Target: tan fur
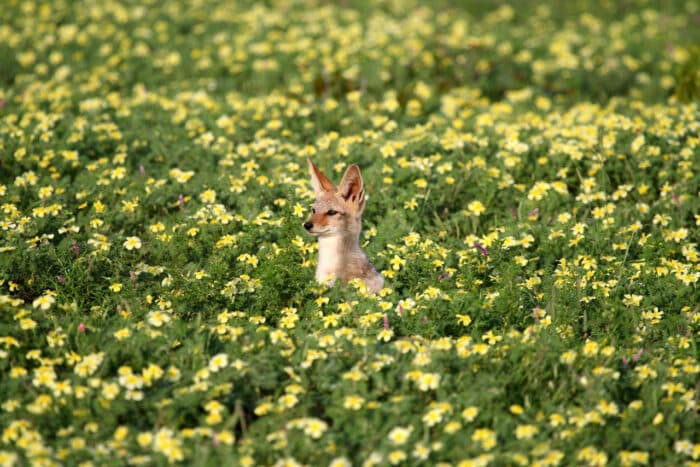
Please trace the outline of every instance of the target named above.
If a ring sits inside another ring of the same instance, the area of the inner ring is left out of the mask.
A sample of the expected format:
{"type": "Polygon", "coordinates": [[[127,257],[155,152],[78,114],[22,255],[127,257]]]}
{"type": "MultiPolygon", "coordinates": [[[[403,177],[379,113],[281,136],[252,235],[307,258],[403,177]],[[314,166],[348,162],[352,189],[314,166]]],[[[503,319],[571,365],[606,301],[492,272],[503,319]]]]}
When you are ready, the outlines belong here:
{"type": "Polygon", "coordinates": [[[337,278],[347,283],[351,279],[362,279],[370,292],[375,293],[383,288],[384,279],[370,262],[358,243],[361,230],[361,218],[365,203],[363,183],[359,167],[355,164],[349,166],[337,188],[309,159],[308,161],[312,184],[317,198],[313,206],[313,213],[304,226],[310,234],[319,237],[319,256],[315,279],[320,283],[333,284],[337,278]]]}

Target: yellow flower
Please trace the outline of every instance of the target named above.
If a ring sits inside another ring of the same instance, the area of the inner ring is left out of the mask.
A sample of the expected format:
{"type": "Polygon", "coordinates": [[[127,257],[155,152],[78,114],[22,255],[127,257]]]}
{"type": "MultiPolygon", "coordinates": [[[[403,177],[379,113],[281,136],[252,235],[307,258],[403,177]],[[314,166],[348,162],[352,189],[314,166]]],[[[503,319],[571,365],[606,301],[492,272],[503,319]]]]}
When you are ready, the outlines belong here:
{"type": "Polygon", "coordinates": [[[465,327],[470,325],[472,321],[471,317],[469,315],[463,314],[457,314],[458,322],[460,325],[465,326],[465,327]]]}
{"type": "Polygon", "coordinates": [[[200,194],[200,199],[202,203],[209,204],[213,204],[216,200],[216,193],[213,189],[210,189],[206,190],[200,194]]]}
{"type": "Polygon", "coordinates": [[[293,208],[293,215],[297,217],[303,217],[305,212],[304,208],[298,203],[296,203],[293,208]]]}
{"type": "Polygon", "coordinates": [[[35,299],[32,304],[33,308],[39,308],[44,311],[50,309],[53,304],[55,303],[55,299],[50,291],[35,299]]]}
{"type": "Polygon", "coordinates": [[[575,235],[583,235],[584,231],[585,230],[587,226],[585,224],[581,223],[576,223],[571,229],[572,233],[575,235]]]}
{"type": "Polygon", "coordinates": [[[209,362],[208,368],[213,372],[217,372],[222,369],[228,366],[228,355],[224,353],[219,353],[211,358],[209,362]]]}
{"type": "Polygon", "coordinates": [[[472,441],[480,443],[483,449],[489,450],[496,446],[497,442],[496,433],[492,430],[485,428],[481,428],[475,430],[471,437],[472,441]]]}
{"type": "Polygon", "coordinates": [[[363,397],[355,395],[350,395],[345,398],[343,404],[344,408],[352,410],[359,410],[364,405],[365,401],[363,397]]]}
{"type": "Polygon", "coordinates": [[[597,355],[599,350],[599,346],[596,341],[588,340],[584,345],[582,354],[587,357],[591,357],[597,355]]]}
{"type": "Polygon", "coordinates": [[[219,432],[216,435],[217,440],[221,443],[228,446],[232,445],[235,441],[235,437],[234,434],[227,430],[223,430],[219,432]]]}
{"type": "Polygon", "coordinates": [[[288,408],[294,407],[297,403],[298,402],[298,398],[293,394],[288,394],[281,396],[278,400],[279,404],[283,407],[288,408]]]}
{"type": "Polygon", "coordinates": [[[23,367],[12,367],[10,371],[10,377],[14,379],[22,377],[27,375],[28,373],[27,369],[23,367]]]}
{"type": "Polygon", "coordinates": [[[389,439],[392,444],[398,446],[406,443],[411,434],[413,430],[412,426],[405,427],[397,426],[391,430],[388,436],[389,439]]]}
{"type": "Polygon", "coordinates": [[[476,216],[480,216],[486,209],[484,205],[480,201],[476,200],[471,202],[470,202],[467,207],[469,212],[473,215],[476,216]]]}
{"type": "Polygon", "coordinates": [[[479,408],[472,406],[466,408],[461,412],[461,416],[468,422],[472,422],[477,416],[479,412],[479,408]]]}
{"type": "Polygon", "coordinates": [[[398,270],[402,267],[400,266],[405,266],[406,262],[406,260],[399,257],[399,256],[395,255],[394,256],[389,262],[391,265],[393,270],[399,271],[398,270]]]}
{"type": "Polygon", "coordinates": [[[347,458],[343,457],[339,457],[341,458],[333,458],[329,464],[329,467],[352,467],[352,464],[347,458]]]}
{"type": "Polygon", "coordinates": [[[126,339],[131,336],[131,330],[128,328],[123,328],[116,331],[111,335],[115,336],[113,337],[119,341],[126,339]]]}
{"type": "Polygon", "coordinates": [[[624,450],[620,452],[620,462],[623,467],[628,467],[636,464],[639,465],[648,465],[649,461],[649,455],[647,452],[639,451],[624,451],[624,450]]]}
{"type": "Polygon", "coordinates": [[[20,329],[25,330],[31,330],[36,329],[37,325],[36,321],[33,320],[28,318],[24,318],[20,320],[20,329]]]}
{"type": "Polygon", "coordinates": [[[630,294],[625,294],[623,298],[623,303],[627,306],[639,306],[644,297],[640,295],[630,294]]]}
{"type": "Polygon", "coordinates": [[[115,431],[114,435],[113,436],[115,440],[119,441],[123,441],[128,435],[128,428],[125,426],[119,426],[115,431]]]}
{"type": "Polygon", "coordinates": [[[377,339],[382,341],[387,342],[391,340],[395,332],[391,329],[382,329],[377,335],[377,339]]]}
{"type": "Polygon", "coordinates": [[[529,200],[537,201],[542,200],[552,186],[549,183],[540,181],[535,183],[529,192],[527,196],[529,200]]]}
{"type": "Polygon", "coordinates": [[[140,249],[142,245],[140,238],[135,236],[131,236],[126,238],[126,240],[123,244],[123,245],[127,250],[140,249]]]}
{"type": "Polygon", "coordinates": [[[120,388],[118,384],[114,383],[104,383],[102,389],[102,395],[105,399],[110,400],[114,400],[120,392],[120,388]]]}
{"type": "Polygon", "coordinates": [[[560,362],[570,365],[571,364],[575,361],[577,355],[576,351],[572,350],[571,350],[564,352],[560,357],[560,362]]]}
{"type": "Polygon", "coordinates": [[[175,168],[170,171],[169,175],[173,178],[179,183],[185,183],[194,175],[194,171],[183,171],[178,168],[175,168]]]}
{"type": "Polygon", "coordinates": [[[83,438],[79,437],[73,437],[75,438],[71,438],[70,443],[71,449],[76,450],[80,450],[85,448],[86,444],[85,440],[83,438]]]}
{"type": "Polygon", "coordinates": [[[254,408],[254,412],[257,416],[261,416],[265,415],[271,411],[274,407],[274,405],[267,401],[260,404],[254,408]]]}
{"type": "Polygon", "coordinates": [[[517,439],[531,439],[538,431],[537,427],[533,425],[518,425],[515,430],[515,435],[517,439]]]}
{"type": "Polygon", "coordinates": [[[432,427],[442,422],[444,415],[444,411],[439,408],[433,408],[426,413],[423,417],[422,420],[428,427],[432,427]]]}
{"type": "Polygon", "coordinates": [[[407,456],[405,452],[401,450],[394,450],[389,453],[388,458],[389,462],[393,465],[396,465],[406,460],[407,456]]]}
{"type": "Polygon", "coordinates": [[[557,427],[563,425],[566,421],[566,420],[561,414],[555,413],[551,415],[550,414],[549,423],[552,427],[557,427]]]}
{"type": "Polygon", "coordinates": [[[614,402],[609,402],[605,400],[601,400],[598,405],[598,410],[604,415],[616,415],[620,412],[617,406],[614,402]]]}
{"type": "Polygon", "coordinates": [[[102,362],[104,358],[104,353],[94,353],[85,356],[74,368],[75,373],[79,375],[84,377],[92,375],[97,369],[102,362]]]}
{"type": "Polygon", "coordinates": [[[216,425],[220,423],[223,419],[221,413],[217,412],[212,412],[207,414],[205,418],[205,423],[208,425],[216,425]]]}
{"type": "Polygon", "coordinates": [[[578,451],[576,459],[580,461],[585,461],[587,465],[594,466],[602,466],[606,465],[608,461],[608,457],[605,452],[599,451],[595,448],[590,446],[587,446],[578,451]]]}
{"type": "Polygon", "coordinates": [[[439,385],[441,377],[439,373],[422,373],[418,379],[417,383],[419,390],[423,391],[427,391],[437,389],[439,385]]]}
{"type": "Polygon", "coordinates": [[[630,146],[631,152],[633,153],[637,153],[645,143],[645,137],[642,133],[633,140],[630,146]]]}
{"type": "Polygon", "coordinates": [[[460,430],[462,427],[461,423],[457,421],[452,421],[448,423],[447,423],[444,428],[444,432],[448,434],[453,434],[460,430]]]}
{"type": "Polygon", "coordinates": [[[137,442],[142,448],[146,448],[147,447],[152,443],[153,439],[153,435],[149,432],[141,432],[137,437],[137,442]]]}
{"type": "Polygon", "coordinates": [[[327,431],[328,427],[327,423],[322,420],[315,418],[311,418],[306,421],[304,429],[304,433],[314,439],[318,439],[327,431]]]}

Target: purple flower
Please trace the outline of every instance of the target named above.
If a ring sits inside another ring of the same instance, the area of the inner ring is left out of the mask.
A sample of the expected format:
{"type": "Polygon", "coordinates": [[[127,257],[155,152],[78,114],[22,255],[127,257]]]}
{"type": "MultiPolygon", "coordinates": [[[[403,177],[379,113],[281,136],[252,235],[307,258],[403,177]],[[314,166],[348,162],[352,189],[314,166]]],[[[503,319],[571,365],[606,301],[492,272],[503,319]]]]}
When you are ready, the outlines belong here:
{"type": "Polygon", "coordinates": [[[476,243],[475,241],[474,246],[484,257],[488,257],[489,255],[488,251],[484,246],[477,242],[476,243]]]}

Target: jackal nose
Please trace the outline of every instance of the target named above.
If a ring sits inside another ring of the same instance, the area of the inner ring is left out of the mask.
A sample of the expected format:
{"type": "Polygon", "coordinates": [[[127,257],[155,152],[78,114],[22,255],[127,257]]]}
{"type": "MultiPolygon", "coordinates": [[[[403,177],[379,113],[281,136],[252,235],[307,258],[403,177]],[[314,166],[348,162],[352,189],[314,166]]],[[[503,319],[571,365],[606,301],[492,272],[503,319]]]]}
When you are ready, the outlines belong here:
{"type": "Polygon", "coordinates": [[[310,230],[313,226],[313,223],[309,221],[308,221],[304,223],[303,226],[306,230],[310,230]]]}

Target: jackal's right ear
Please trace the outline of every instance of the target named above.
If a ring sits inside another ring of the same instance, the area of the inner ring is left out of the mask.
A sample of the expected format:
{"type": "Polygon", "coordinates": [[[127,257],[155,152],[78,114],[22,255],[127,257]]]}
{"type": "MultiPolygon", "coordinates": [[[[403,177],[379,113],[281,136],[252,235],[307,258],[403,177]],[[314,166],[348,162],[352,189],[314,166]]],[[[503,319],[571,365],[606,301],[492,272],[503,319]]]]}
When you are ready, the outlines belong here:
{"type": "Polygon", "coordinates": [[[317,195],[324,192],[331,191],[335,191],[336,189],[335,185],[316,167],[310,159],[306,159],[308,160],[310,174],[311,178],[311,182],[314,190],[317,195]]]}

